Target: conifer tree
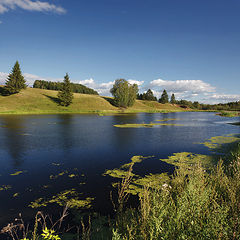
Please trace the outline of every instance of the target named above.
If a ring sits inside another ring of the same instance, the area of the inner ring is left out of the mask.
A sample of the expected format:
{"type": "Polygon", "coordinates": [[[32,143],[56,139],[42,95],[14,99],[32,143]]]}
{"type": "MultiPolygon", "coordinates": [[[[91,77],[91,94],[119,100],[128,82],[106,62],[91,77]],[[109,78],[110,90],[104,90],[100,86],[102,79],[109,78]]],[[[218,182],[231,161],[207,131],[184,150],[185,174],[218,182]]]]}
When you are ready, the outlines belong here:
{"type": "Polygon", "coordinates": [[[175,95],[173,93],[171,96],[171,101],[170,99],[171,104],[176,104],[176,102],[175,95]]]}
{"type": "Polygon", "coordinates": [[[8,75],[8,79],[7,79],[5,87],[6,91],[10,94],[14,94],[20,92],[20,90],[25,89],[27,87],[26,82],[22,74],[19,63],[17,60],[13,68],[11,73],[8,75]]]}
{"type": "Polygon", "coordinates": [[[163,93],[162,94],[160,100],[159,98],[159,103],[160,103],[164,104],[169,102],[169,98],[166,90],[164,89],[163,93]]]}
{"type": "Polygon", "coordinates": [[[157,101],[157,99],[153,94],[152,90],[150,89],[148,89],[147,92],[142,94],[142,100],[157,101]]]}
{"type": "Polygon", "coordinates": [[[58,92],[58,97],[60,104],[60,105],[65,106],[69,106],[72,102],[73,98],[73,94],[71,90],[71,86],[69,76],[67,72],[64,78],[63,87],[62,85],[62,90],[58,92]]]}

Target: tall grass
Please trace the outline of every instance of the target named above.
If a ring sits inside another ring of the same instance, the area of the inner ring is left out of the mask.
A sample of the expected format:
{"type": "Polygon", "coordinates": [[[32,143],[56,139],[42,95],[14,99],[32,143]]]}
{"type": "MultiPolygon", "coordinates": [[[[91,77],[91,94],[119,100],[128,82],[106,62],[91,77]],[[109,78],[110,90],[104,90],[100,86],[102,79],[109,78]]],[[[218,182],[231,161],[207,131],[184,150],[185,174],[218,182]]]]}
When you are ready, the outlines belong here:
{"type": "Polygon", "coordinates": [[[129,209],[121,214],[117,217],[112,239],[122,239],[120,240],[131,239],[147,240],[158,239],[180,239],[189,239],[187,240],[206,239],[216,240],[225,239],[230,239],[234,240],[240,239],[240,145],[238,144],[237,149],[233,152],[228,165],[225,165],[221,159],[215,169],[208,171],[198,164],[191,167],[180,167],[172,177],[169,183],[161,186],[158,190],[154,190],[147,186],[145,187],[144,192],[140,199],[140,206],[137,210],[129,209]]]}

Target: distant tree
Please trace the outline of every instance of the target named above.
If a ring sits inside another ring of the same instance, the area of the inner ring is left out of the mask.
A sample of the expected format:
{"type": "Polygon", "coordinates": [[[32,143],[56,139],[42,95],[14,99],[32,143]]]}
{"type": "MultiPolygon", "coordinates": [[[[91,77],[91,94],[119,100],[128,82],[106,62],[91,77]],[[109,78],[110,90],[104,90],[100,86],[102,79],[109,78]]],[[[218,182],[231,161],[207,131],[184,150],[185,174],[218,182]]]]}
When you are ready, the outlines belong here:
{"type": "Polygon", "coordinates": [[[137,97],[138,89],[137,83],[132,85],[130,84],[124,79],[117,79],[114,84],[112,89],[110,91],[114,98],[114,102],[116,106],[121,107],[125,107],[125,108],[133,105],[137,97]]]}
{"type": "Polygon", "coordinates": [[[198,101],[194,101],[193,103],[193,107],[197,109],[200,109],[201,107],[200,103],[198,101]]]}
{"type": "Polygon", "coordinates": [[[138,100],[143,100],[143,94],[139,94],[138,92],[137,97],[138,100]]]}
{"type": "Polygon", "coordinates": [[[160,103],[164,104],[169,102],[169,98],[166,90],[164,89],[163,93],[162,94],[160,100],[159,98],[159,103],[160,103]]]}
{"type": "Polygon", "coordinates": [[[172,93],[170,103],[172,104],[176,104],[176,101],[174,93],[173,95],[172,93]]]}
{"type": "MultiPolygon", "coordinates": [[[[38,88],[52,90],[61,90],[63,85],[63,83],[61,82],[56,82],[41,80],[35,80],[34,85],[33,83],[33,88],[38,88]]],[[[72,92],[76,93],[89,94],[98,95],[98,93],[96,91],[81,84],[73,83],[71,83],[71,88],[72,92]]]]}
{"type": "Polygon", "coordinates": [[[147,92],[142,94],[142,100],[157,101],[157,99],[153,94],[152,90],[150,89],[148,89],[147,92]]]}
{"type": "Polygon", "coordinates": [[[8,79],[6,81],[5,90],[10,94],[14,94],[19,92],[27,87],[26,82],[22,74],[19,63],[17,60],[13,68],[11,73],[8,75],[8,79]]]}
{"type": "Polygon", "coordinates": [[[62,90],[60,92],[59,90],[58,97],[59,101],[62,106],[69,106],[72,102],[73,98],[73,94],[71,90],[71,85],[68,73],[67,73],[64,78],[64,81],[62,86],[62,90]]]}

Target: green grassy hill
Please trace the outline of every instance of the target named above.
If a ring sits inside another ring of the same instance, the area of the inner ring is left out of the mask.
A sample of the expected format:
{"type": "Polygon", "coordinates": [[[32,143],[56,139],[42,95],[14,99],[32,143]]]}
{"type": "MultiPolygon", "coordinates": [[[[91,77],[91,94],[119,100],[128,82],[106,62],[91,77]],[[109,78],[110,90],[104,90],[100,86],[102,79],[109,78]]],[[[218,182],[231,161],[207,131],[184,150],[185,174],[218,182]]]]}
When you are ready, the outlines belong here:
{"type": "Polygon", "coordinates": [[[102,97],[97,95],[93,95],[83,94],[74,93],[74,98],[73,103],[68,107],[59,106],[57,96],[58,91],[47,90],[32,88],[27,88],[26,90],[22,90],[20,93],[8,96],[0,96],[0,114],[38,114],[61,113],[96,113],[103,114],[123,112],[156,112],[183,111],[180,107],[169,104],[161,104],[156,102],[148,101],[137,100],[134,105],[135,106],[123,110],[116,107],[111,104],[113,98],[107,97],[102,97]]]}

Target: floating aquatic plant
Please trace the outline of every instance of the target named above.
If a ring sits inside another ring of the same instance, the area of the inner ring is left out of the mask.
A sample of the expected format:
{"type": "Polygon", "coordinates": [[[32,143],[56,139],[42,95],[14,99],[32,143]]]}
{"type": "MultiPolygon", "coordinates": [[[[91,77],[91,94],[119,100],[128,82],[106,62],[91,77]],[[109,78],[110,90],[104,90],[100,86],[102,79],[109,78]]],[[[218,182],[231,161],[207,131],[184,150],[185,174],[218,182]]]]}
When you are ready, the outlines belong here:
{"type": "Polygon", "coordinates": [[[0,191],[5,191],[10,189],[13,187],[10,185],[3,185],[1,186],[0,187],[0,191]]]}
{"type": "Polygon", "coordinates": [[[143,123],[141,124],[124,124],[114,125],[114,127],[123,128],[151,128],[155,126],[185,126],[181,124],[162,123],[143,123]]]}
{"type": "Polygon", "coordinates": [[[228,149],[228,144],[230,143],[239,142],[240,140],[240,135],[238,134],[227,134],[229,135],[217,136],[213,137],[202,143],[200,144],[202,144],[214,151],[221,152],[225,152],[226,149],[228,149]]]}
{"type": "Polygon", "coordinates": [[[196,154],[189,152],[182,152],[178,153],[174,153],[171,157],[170,155],[167,159],[160,159],[160,160],[178,167],[190,167],[194,165],[199,163],[203,166],[207,168],[211,167],[215,160],[215,159],[213,156],[200,154],[196,154]]]}
{"type": "Polygon", "coordinates": [[[21,174],[25,171],[18,171],[9,175],[13,176],[16,176],[21,174]]]}
{"type": "Polygon", "coordinates": [[[57,179],[59,177],[64,175],[68,173],[67,169],[66,171],[61,172],[56,175],[50,175],[50,179],[57,179]]]}
{"type": "Polygon", "coordinates": [[[49,204],[55,203],[59,205],[60,206],[66,206],[66,205],[70,208],[90,208],[91,206],[91,202],[95,199],[93,198],[79,199],[78,197],[79,193],[77,193],[75,189],[69,189],[71,190],[66,190],[54,196],[52,196],[52,198],[46,200],[43,198],[39,198],[29,204],[29,207],[34,208],[45,207],[49,204]]]}

